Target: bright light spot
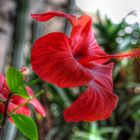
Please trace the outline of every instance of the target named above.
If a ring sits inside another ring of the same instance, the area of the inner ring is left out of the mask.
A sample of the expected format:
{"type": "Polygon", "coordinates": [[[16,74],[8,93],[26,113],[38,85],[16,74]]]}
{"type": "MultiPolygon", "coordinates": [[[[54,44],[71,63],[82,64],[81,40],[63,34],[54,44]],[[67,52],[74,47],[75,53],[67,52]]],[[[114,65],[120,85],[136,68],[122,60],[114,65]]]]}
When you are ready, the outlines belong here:
{"type": "Polygon", "coordinates": [[[116,23],[120,22],[123,18],[124,17],[129,13],[132,11],[136,11],[136,14],[138,15],[132,15],[127,18],[127,22],[132,24],[136,22],[140,22],[140,0],[76,0],[76,2],[77,6],[83,10],[84,11],[89,12],[93,12],[93,13],[97,11],[98,10],[100,11],[102,15],[106,15],[110,18],[116,23]]]}

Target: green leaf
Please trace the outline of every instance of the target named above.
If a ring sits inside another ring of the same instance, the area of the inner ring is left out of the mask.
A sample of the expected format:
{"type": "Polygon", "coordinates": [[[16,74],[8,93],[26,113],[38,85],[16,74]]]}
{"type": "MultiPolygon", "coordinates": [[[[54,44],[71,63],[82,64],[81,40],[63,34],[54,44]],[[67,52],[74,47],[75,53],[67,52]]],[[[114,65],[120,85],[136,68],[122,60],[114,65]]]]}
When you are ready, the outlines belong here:
{"type": "Polygon", "coordinates": [[[26,91],[23,79],[23,76],[21,72],[13,67],[12,67],[8,69],[6,73],[6,80],[9,88],[11,92],[25,98],[28,98],[29,97],[27,91],[26,91]]]}
{"type": "Polygon", "coordinates": [[[12,118],[17,128],[26,136],[30,139],[33,140],[38,140],[38,132],[37,127],[35,123],[32,119],[32,118],[19,114],[15,114],[17,115],[13,115],[12,118]]]}

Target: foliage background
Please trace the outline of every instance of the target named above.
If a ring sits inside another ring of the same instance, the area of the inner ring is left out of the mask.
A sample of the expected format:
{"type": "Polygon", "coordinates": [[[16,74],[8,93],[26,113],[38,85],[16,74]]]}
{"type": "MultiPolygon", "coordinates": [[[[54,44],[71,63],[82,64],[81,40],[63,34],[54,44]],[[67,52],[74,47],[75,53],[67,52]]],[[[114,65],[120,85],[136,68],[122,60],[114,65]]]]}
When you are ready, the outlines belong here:
{"type": "MultiPolygon", "coordinates": [[[[113,75],[114,77],[114,91],[120,98],[118,106],[112,116],[107,121],[88,123],[87,122],[81,123],[73,123],[67,124],[63,118],[63,110],[72,103],[83,89],[82,88],[62,89],[48,83],[41,83],[32,88],[36,91],[40,88],[46,88],[47,93],[40,98],[40,100],[44,106],[47,112],[46,118],[42,118],[33,111],[32,115],[38,126],[39,132],[40,140],[140,140],[140,105],[140,62],[139,57],[131,61],[125,60],[116,62],[113,75]]],[[[61,0],[57,1],[53,0],[0,0],[0,61],[1,59],[0,67],[0,71],[4,73],[7,68],[12,65],[18,68],[24,65],[30,68],[29,74],[25,80],[33,79],[37,77],[31,70],[30,61],[30,54],[33,42],[37,38],[47,33],[55,31],[62,31],[68,34],[71,28],[65,19],[59,18],[55,18],[47,23],[38,23],[32,20],[30,16],[31,13],[35,13],[53,10],[58,10],[70,13],[74,13],[78,16],[84,13],[75,6],[75,0],[61,0]]],[[[114,24],[108,17],[101,17],[99,11],[93,15],[93,27],[99,43],[105,51],[112,54],[117,52],[124,51],[140,46],[140,28],[138,23],[130,25],[126,22],[127,15],[119,24],[114,24]]],[[[27,140],[19,131],[17,131],[13,125],[7,124],[3,140],[27,140]]]]}

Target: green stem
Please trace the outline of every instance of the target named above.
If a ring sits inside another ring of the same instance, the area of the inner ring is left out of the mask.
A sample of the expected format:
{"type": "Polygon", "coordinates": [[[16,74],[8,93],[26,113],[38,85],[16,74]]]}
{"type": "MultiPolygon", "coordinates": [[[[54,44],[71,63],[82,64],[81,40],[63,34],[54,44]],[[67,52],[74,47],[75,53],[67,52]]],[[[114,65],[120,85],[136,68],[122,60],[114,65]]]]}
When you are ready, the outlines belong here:
{"type": "Polygon", "coordinates": [[[40,82],[41,82],[43,81],[39,78],[36,79],[25,83],[25,86],[31,86],[40,82]]]}
{"type": "Polygon", "coordinates": [[[11,111],[8,115],[9,117],[13,115],[17,110],[26,105],[32,100],[45,93],[45,90],[41,89],[38,93],[29,99],[27,100],[22,104],[21,104],[16,108],[11,111]]]}

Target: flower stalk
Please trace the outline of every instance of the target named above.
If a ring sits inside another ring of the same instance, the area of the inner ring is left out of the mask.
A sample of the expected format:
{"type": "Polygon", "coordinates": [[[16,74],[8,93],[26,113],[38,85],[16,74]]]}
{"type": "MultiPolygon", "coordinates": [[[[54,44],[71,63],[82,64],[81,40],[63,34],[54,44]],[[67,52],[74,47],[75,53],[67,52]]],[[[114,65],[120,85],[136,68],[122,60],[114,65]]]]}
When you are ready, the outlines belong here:
{"type": "Polygon", "coordinates": [[[32,100],[45,93],[45,90],[43,89],[41,89],[37,94],[32,97],[31,97],[26,101],[22,104],[21,104],[16,108],[11,111],[8,115],[8,117],[10,117],[14,114],[15,114],[17,110],[26,105],[32,100]]]}
{"type": "Polygon", "coordinates": [[[39,78],[36,79],[25,83],[25,86],[31,86],[41,82],[43,81],[39,78]]]}

